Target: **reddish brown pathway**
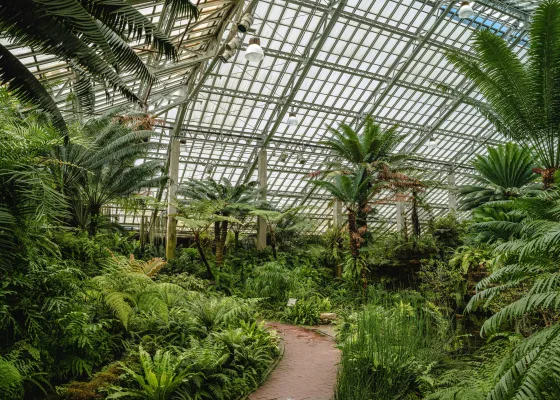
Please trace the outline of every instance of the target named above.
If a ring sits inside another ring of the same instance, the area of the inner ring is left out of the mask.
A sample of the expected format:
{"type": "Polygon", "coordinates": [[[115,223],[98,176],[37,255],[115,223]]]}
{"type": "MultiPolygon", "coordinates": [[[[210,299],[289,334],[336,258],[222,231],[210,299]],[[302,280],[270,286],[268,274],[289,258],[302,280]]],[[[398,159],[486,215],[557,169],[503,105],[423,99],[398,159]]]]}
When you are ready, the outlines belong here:
{"type": "Polygon", "coordinates": [[[339,351],[334,346],[335,344],[332,339],[300,327],[275,323],[267,323],[268,327],[277,331],[285,343],[284,355],[265,383],[255,392],[249,396],[249,400],[329,400],[333,398],[334,388],[336,383],[337,365],[339,358],[339,351]]]}

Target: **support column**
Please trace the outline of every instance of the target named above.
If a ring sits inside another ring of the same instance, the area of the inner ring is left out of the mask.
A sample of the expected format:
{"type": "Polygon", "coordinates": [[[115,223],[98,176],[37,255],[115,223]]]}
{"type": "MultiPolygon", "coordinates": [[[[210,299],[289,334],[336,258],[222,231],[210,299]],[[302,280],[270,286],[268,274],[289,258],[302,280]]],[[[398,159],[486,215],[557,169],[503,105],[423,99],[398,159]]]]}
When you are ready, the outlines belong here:
{"type": "Polygon", "coordinates": [[[400,201],[396,202],[396,222],[397,230],[398,232],[402,232],[404,230],[405,226],[405,220],[404,222],[405,216],[405,211],[404,202],[400,201]]]}
{"type": "Polygon", "coordinates": [[[333,226],[334,228],[339,229],[342,227],[343,223],[342,207],[342,203],[339,199],[334,199],[333,208],[333,226]]]}
{"type": "Polygon", "coordinates": [[[456,189],[455,173],[454,172],[450,172],[447,176],[448,190],[448,203],[449,211],[454,213],[457,209],[457,200],[455,191],[456,189]]]}
{"type": "MultiPolygon", "coordinates": [[[[267,185],[267,153],[265,148],[262,148],[258,154],[258,180],[260,188],[266,188],[267,185]]],[[[267,230],[267,226],[264,218],[258,217],[257,226],[257,241],[256,246],[257,250],[262,250],[266,248],[267,230]]],[[[266,200],[266,189],[265,189],[261,195],[261,200],[266,200]]]]}
{"type": "Polygon", "coordinates": [[[179,174],[180,141],[179,136],[187,108],[186,104],[182,104],[178,108],[176,119],[172,134],[170,138],[170,148],[168,170],[169,179],[168,184],[168,202],[167,214],[166,259],[169,260],[175,258],[175,249],[177,245],[177,233],[176,231],[177,221],[174,216],[177,211],[177,199],[176,195],[178,184],[179,174]]]}

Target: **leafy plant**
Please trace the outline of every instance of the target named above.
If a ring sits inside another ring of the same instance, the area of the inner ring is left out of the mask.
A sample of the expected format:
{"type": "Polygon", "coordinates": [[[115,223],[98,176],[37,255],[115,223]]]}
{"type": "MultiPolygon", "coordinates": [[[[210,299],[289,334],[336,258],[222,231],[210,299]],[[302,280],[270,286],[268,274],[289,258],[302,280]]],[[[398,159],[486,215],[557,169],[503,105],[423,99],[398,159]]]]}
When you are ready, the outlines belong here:
{"type": "Polygon", "coordinates": [[[488,155],[484,156],[476,155],[476,159],[473,164],[478,174],[469,176],[475,180],[476,184],[462,186],[457,189],[461,202],[461,210],[467,210],[472,209],[491,201],[505,200],[528,193],[538,193],[540,186],[534,183],[534,174],[533,169],[535,165],[531,152],[527,149],[513,143],[494,147],[487,147],[488,155]]]}
{"type": "Polygon", "coordinates": [[[191,377],[189,373],[179,368],[180,364],[182,360],[180,356],[176,356],[170,351],[157,350],[153,358],[140,346],[138,351],[142,372],[138,373],[124,364],[121,364],[121,368],[136,382],[140,389],[129,389],[117,388],[115,392],[110,394],[106,399],[125,398],[137,398],[151,400],[166,400],[170,399],[179,392],[180,386],[191,377]]]}
{"type": "Polygon", "coordinates": [[[430,311],[418,310],[403,303],[396,307],[387,309],[379,306],[370,306],[356,316],[356,329],[352,331],[341,345],[342,357],[339,368],[335,399],[373,400],[378,399],[411,399],[420,398],[419,388],[423,381],[443,358],[447,337],[447,331],[443,325],[438,327],[430,311]]]}
{"type": "MultiPolygon", "coordinates": [[[[262,188],[257,188],[257,181],[235,186],[227,179],[222,179],[221,183],[211,180],[200,181],[198,180],[191,180],[178,189],[178,194],[182,195],[189,199],[206,202],[212,202],[214,206],[214,213],[222,217],[235,216],[245,213],[253,208],[263,190],[262,188]]],[[[228,230],[228,223],[231,221],[227,218],[219,218],[214,221],[214,238],[216,257],[216,266],[221,266],[224,261],[224,252],[228,230]]],[[[236,218],[234,222],[241,223],[236,218]]]]}
{"type": "MultiPolygon", "coordinates": [[[[24,47],[31,47],[44,54],[51,54],[68,63],[77,74],[75,95],[79,98],[84,111],[91,112],[93,106],[91,93],[92,79],[119,92],[130,101],[141,103],[134,91],[127,86],[119,75],[120,71],[127,71],[148,82],[153,82],[154,77],[143,62],[128,44],[129,40],[143,39],[148,44],[152,44],[155,50],[170,59],[175,58],[177,54],[177,48],[149,19],[127,2],[119,0],[110,3],[102,2],[81,2],[77,0],[40,1],[24,0],[17,7],[10,1],[0,1],[0,28],[11,42],[24,47]]],[[[54,100],[37,78],[4,46],[0,46],[0,80],[24,102],[30,101],[52,114],[55,126],[68,138],[68,130],[64,120],[54,100]]],[[[173,10],[190,18],[197,18],[198,9],[188,0],[165,0],[173,10]]]]}
{"type": "Polygon", "coordinates": [[[285,307],[282,316],[282,320],[298,325],[317,325],[320,321],[320,314],[323,312],[327,312],[331,311],[331,305],[329,299],[327,298],[322,299],[317,296],[310,296],[312,297],[297,299],[295,306],[289,307],[285,307]]]}
{"type": "Polygon", "coordinates": [[[529,32],[530,45],[526,58],[522,59],[508,45],[506,41],[496,35],[490,30],[478,30],[474,35],[471,46],[475,56],[471,58],[459,52],[449,52],[447,57],[459,72],[467,76],[486,99],[485,103],[462,96],[467,102],[477,108],[493,125],[498,132],[534,151],[544,186],[547,189],[553,182],[553,175],[560,165],[560,144],[557,127],[559,86],[560,60],[557,56],[559,49],[560,3],[556,0],[547,0],[540,3],[533,16],[529,32]]]}

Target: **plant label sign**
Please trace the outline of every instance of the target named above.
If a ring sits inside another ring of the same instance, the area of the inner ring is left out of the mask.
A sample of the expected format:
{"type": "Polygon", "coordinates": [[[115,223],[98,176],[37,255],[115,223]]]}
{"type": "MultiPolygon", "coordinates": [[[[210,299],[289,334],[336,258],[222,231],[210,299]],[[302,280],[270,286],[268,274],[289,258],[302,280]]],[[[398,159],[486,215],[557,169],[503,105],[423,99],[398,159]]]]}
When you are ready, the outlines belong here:
{"type": "Polygon", "coordinates": [[[288,307],[292,307],[296,305],[297,299],[295,298],[289,298],[287,304],[288,307]]]}

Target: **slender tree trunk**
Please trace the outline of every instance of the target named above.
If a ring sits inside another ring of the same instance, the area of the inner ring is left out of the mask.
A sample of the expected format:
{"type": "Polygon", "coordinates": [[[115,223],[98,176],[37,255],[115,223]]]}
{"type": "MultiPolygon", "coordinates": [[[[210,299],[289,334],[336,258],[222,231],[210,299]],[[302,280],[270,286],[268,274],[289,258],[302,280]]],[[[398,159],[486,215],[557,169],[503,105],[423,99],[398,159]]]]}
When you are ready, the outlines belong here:
{"type": "Polygon", "coordinates": [[[360,235],[365,244],[366,242],[366,245],[370,235],[368,231],[367,220],[368,214],[365,210],[361,209],[356,214],[356,229],[364,233],[360,235]]]}
{"type": "Polygon", "coordinates": [[[214,222],[214,235],[213,248],[214,254],[216,254],[218,243],[220,240],[220,223],[221,222],[218,221],[214,222]]]}
{"type": "MultiPolygon", "coordinates": [[[[357,224],[356,217],[356,213],[349,211],[348,214],[349,234],[350,238],[350,248],[354,263],[355,268],[359,258],[359,249],[362,239],[357,224]]],[[[367,272],[364,265],[362,267],[360,273],[364,295],[367,293],[367,272]]]]}
{"type": "Polygon", "coordinates": [[[213,275],[209,264],[200,241],[200,237],[198,232],[197,231],[194,235],[195,243],[200,256],[202,261],[206,268],[207,272],[207,279],[211,280],[213,279],[213,275]]]}
{"type": "Polygon", "coordinates": [[[240,231],[236,230],[234,232],[234,247],[237,249],[239,246],[239,232],[240,231]]]}
{"type": "Polygon", "coordinates": [[[270,231],[270,237],[271,247],[273,254],[274,259],[277,260],[276,240],[276,238],[275,233],[271,228],[270,231]]]}
{"type": "Polygon", "coordinates": [[[413,236],[417,239],[420,237],[421,233],[421,229],[418,212],[418,208],[417,193],[413,190],[412,197],[412,201],[411,220],[413,231],[413,236]]]}
{"type": "Polygon", "coordinates": [[[357,259],[359,256],[359,243],[358,239],[359,237],[359,233],[357,228],[356,213],[349,211],[348,214],[348,227],[350,247],[351,254],[354,259],[357,259]]]}
{"type": "Polygon", "coordinates": [[[220,228],[218,232],[218,239],[216,242],[216,266],[219,267],[223,264],[224,260],[224,254],[225,244],[227,236],[228,221],[222,221],[220,228]]]}

